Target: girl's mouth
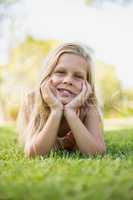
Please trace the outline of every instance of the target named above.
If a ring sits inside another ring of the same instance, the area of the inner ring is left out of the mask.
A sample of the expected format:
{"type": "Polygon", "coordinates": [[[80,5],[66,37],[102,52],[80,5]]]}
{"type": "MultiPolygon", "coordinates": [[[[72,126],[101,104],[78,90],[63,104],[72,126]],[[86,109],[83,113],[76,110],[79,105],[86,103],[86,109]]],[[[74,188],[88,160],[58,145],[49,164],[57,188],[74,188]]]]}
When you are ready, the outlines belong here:
{"type": "Polygon", "coordinates": [[[66,89],[64,89],[60,88],[62,89],[57,89],[60,95],[65,97],[74,96],[74,94],[70,91],[66,89]]]}

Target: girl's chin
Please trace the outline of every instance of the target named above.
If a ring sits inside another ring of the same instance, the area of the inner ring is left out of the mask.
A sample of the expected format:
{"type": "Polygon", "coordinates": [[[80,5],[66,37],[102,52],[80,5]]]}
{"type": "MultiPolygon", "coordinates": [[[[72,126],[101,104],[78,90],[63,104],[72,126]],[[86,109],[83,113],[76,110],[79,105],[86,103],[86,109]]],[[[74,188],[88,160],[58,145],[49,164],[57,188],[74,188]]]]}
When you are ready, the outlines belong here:
{"type": "Polygon", "coordinates": [[[60,102],[61,100],[62,104],[67,104],[74,98],[66,97],[60,97],[60,102]]]}

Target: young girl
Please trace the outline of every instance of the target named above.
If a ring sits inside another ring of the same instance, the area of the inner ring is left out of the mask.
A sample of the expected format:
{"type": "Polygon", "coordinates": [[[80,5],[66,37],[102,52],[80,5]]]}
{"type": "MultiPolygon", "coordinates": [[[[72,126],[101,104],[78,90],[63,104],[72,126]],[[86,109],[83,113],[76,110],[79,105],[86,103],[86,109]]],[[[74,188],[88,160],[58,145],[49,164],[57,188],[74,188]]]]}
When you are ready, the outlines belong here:
{"type": "Polygon", "coordinates": [[[29,157],[34,157],[37,155],[44,155],[49,154],[50,150],[65,149],[69,151],[78,150],[82,153],[88,155],[99,154],[103,154],[106,149],[102,134],[102,121],[97,102],[94,85],[93,74],[93,62],[88,47],[74,43],[67,43],[60,46],[51,53],[48,58],[40,81],[36,89],[26,95],[22,103],[18,117],[17,125],[19,134],[19,141],[23,144],[25,155],[29,157]]]}

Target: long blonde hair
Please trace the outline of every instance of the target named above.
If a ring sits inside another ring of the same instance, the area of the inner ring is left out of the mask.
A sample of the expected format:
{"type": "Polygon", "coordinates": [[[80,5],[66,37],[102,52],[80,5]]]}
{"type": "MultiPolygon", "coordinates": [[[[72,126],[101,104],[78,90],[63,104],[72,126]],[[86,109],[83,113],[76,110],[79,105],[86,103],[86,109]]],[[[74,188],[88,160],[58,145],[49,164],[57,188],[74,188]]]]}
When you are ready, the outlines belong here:
{"type": "Polygon", "coordinates": [[[62,45],[61,45],[54,50],[50,53],[45,61],[45,63],[43,66],[43,70],[41,70],[41,76],[39,80],[39,82],[34,90],[26,95],[22,101],[22,104],[18,115],[17,124],[17,128],[19,137],[18,138],[20,143],[25,144],[26,138],[27,136],[30,137],[34,135],[34,134],[38,134],[45,124],[50,112],[50,108],[48,106],[44,101],[42,97],[40,87],[41,89],[41,84],[45,82],[47,79],[52,73],[61,55],[65,53],[70,53],[75,54],[81,56],[88,62],[87,79],[87,80],[91,86],[92,90],[92,94],[91,94],[86,102],[85,106],[91,105],[95,106],[99,114],[99,109],[97,100],[96,95],[94,81],[94,64],[91,53],[91,48],[85,45],[77,43],[66,43],[62,45]]]}

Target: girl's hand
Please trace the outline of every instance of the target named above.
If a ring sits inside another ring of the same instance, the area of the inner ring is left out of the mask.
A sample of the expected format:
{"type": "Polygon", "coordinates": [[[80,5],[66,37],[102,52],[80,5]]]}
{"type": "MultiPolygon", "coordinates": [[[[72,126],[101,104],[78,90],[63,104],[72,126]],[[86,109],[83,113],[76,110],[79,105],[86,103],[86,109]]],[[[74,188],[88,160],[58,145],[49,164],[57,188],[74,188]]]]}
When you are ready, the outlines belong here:
{"type": "Polygon", "coordinates": [[[41,88],[42,95],[45,102],[47,103],[51,110],[62,110],[63,112],[63,105],[59,99],[58,99],[56,90],[54,86],[53,86],[51,81],[48,77],[48,79],[46,79],[46,81],[42,83],[41,88]]]}
{"type": "Polygon", "coordinates": [[[85,82],[84,80],[83,85],[81,92],[73,99],[72,100],[71,102],[65,105],[64,110],[64,111],[71,110],[76,110],[76,108],[77,108],[84,104],[86,100],[87,100],[89,96],[92,92],[92,90],[90,85],[86,80],[85,82]]]}

